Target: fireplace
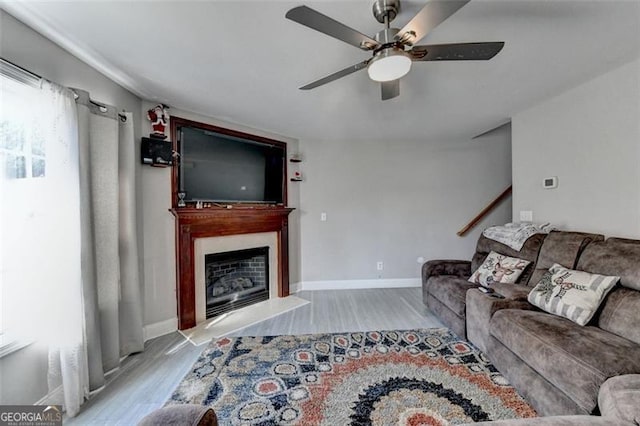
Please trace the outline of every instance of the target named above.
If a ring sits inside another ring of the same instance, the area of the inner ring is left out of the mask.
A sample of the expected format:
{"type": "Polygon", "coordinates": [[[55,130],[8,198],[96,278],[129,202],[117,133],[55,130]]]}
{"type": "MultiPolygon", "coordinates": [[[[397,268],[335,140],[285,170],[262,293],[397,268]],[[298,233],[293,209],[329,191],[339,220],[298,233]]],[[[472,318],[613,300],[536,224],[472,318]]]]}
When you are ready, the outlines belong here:
{"type": "Polygon", "coordinates": [[[289,296],[288,231],[288,215],[294,209],[277,206],[234,206],[230,208],[211,207],[198,209],[186,207],[170,210],[176,216],[177,258],[177,275],[178,329],[185,330],[195,327],[198,323],[206,320],[206,282],[204,262],[206,253],[216,253],[255,247],[269,246],[270,268],[270,298],[289,296]],[[229,239],[238,240],[247,244],[225,244],[219,245],[216,241],[225,241],[229,239]],[[271,235],[266,241],[261,238],[256,244],[255,237],[271,235]]]}
{"type": "Polygon", "coordinates": [[[254,248],[217,253],[205,254],[206,311],[206,318],[208,319],[236,309],[269,299],[269,247],[254,248]]]}

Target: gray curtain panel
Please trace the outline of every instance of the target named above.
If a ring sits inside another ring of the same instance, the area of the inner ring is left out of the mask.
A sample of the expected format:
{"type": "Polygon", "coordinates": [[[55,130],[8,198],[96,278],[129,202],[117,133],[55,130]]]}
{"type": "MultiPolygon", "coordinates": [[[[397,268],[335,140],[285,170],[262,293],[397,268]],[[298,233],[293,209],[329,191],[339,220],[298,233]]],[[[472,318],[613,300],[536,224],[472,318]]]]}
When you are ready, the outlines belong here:
{"type": "Polygon", "coordinates": [[[119,246],[120,276],[121,284],[120,288],[119,321],[120,356],[143,351],[143,320],[140,271],[139,266],[139,253],[137,224],[135,171],[136,165],[136,144],[134,140],[133,119],[132,112],[119,114],[119,166],[118,171],[119,193],[119,246]]]}
{"type": "Polygon", "coordinates": [[[73,89],[77,96],[79,137],[80,169],[83,294],[89,375],[89,388],[94,390],[104,385],[104,374],[120,365],[120,357],[143,350],[142,315],[138,261],[138,247],[135,217],[135,148],[131,113],[119,114],[114,107],[93,103],[87,92],[73,89]]]}

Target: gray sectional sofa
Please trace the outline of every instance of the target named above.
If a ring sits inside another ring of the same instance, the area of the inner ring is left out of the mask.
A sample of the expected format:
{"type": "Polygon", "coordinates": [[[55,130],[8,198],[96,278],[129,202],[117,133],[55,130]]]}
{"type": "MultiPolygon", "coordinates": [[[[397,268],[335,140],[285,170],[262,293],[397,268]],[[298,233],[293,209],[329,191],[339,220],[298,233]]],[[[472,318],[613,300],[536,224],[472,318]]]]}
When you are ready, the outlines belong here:
{"type": "Polygon", "coordinates": [[[434,260],[426,262],[422,267],[423,301],[450,329],[462,338],[467,338],[466,317],[466,291],[479,286],[467,281],[471,274],[480,266],[491,251],[513,257],[517,257],[532,262],[523,272],[516,283],[521,286],[503,285],[497,291],[510,298],[520,296],[528,294],[527,285],[534,286],[546,270],[554,264],[553,258],[558,257],[557,262],[569,268],[574,267],[579,253],[589,242],[604,239],[602,235],[573,232],[553,232],[548,235],[538,234],[528,239],[520,251],[516,251],[505,245],[482,236],[478,240],[476,250],[471,261],[457,260],[434,260]],[[544,251],[540,250],[546,238],[552,240],[553,244],[547,243],[544,251]]]}
{"type": "MultiPolygon", "coordinates": [[[[530,239],[519,253],[497,242],[480,237],[472,261],[430,261],[423,266],[423,298],[428,307],[440,317],[442,321],[461,337],[469,340],[485,352],[499,370],[533,406],[541,416],[598,414],[598,391],[609,378],[640,373],[640,241],[611,238],[605,241],[603,235],[555,231],[546,236],[538,234],[530,239]],[[529,304],[526,297],[531,289],[555,262],[568,268],[606,275],[621,276],[620,281],[604,300],[598,312],[586,326],[581,326],[567,319],[544,312],[529,304]],[[491,250],[511,256],[533,261],[516,284],[494,284],[492,288],[506,297],[498,299],[487,296],[466,280],[491,250]]],[[[640,380],[637,387],[636,398],[640,395],[640,380]]],[[[640,399],[634,401],[640,407],[640,399]]]]}

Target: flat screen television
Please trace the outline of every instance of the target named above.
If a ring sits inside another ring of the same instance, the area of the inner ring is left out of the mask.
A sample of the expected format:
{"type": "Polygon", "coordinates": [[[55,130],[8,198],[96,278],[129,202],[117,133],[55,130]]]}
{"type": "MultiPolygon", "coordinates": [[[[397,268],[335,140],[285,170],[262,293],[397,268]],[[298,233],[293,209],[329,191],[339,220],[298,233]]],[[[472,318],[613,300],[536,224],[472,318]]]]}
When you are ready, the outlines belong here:
{"type": "Polygon", "coordinates": [[[178,174],[178,191],[185,193],[184,200],[227,203],[255,203],[284,204],[285,170],[286,149],[284,144],[268,143],[225,134],[194,127],[181,127],[178,148],[180,155],[178,174]]]}

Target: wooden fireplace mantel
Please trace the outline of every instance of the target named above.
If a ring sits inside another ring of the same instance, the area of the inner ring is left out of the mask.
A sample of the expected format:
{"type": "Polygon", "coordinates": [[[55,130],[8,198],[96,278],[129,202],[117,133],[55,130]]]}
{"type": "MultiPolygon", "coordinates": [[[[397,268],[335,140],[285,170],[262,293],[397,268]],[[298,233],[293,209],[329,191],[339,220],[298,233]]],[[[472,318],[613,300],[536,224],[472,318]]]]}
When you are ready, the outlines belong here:
{"type": "Polygon", "coordinates": [[[288,234],[288,215],[294,209],[281,206],[234,206],[230,208],[215,207],[199,209],[188,207],[169,209],[176,218],[176,237],[178,328],[182,331],[196,326],[195,285],[195,272],[194,245],[195,239],[201,238],[267,232],[277,232],[278,284],[278,297],[289,296],[288,234]]]}

